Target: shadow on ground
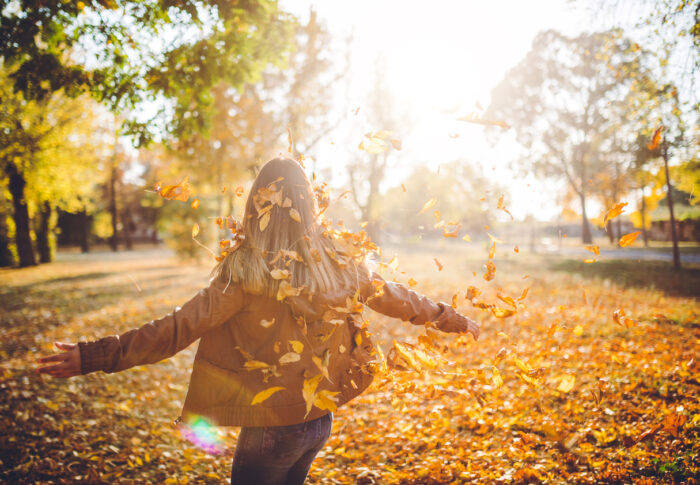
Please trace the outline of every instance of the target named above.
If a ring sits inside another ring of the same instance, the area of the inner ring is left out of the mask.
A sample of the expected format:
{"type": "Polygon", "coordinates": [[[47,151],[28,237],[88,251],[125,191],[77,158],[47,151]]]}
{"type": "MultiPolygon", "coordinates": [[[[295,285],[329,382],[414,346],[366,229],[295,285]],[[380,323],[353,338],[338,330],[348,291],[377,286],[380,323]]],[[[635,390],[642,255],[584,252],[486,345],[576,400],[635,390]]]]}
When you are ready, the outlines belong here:
{"type": "Polygon", "coordinates": [[[549,270],[578,274],[589,279],[609,280],[625,287],[632,287],[659,290],[670,296],[700,298],[700,265],[686,265],[678,271],[674,270],[670,262],[656,261],[606,260],[588,264],[579,260],[566,259],[549,261],[549,270]]]}

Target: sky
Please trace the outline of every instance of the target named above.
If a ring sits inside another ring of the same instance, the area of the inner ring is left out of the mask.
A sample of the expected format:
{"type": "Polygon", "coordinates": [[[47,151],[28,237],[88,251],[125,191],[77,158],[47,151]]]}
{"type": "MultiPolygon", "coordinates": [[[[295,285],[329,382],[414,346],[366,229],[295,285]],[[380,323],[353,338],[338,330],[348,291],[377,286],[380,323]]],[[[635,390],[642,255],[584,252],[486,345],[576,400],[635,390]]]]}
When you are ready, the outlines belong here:
{"type": "Polygon", "coordinates": [[[312,6],[335,39],[330,52],[342,59],[343,39],[352,34],[349,93],[339,89],[335,105],[345,107],[342,124],[328,137],[339,142],[321,144],[316,153],[316,165],[331,170],[331,185],[342,186],[346,181],[344,165],[355,156],[362,156],[362,152],[348,150],[348,145],[357,146],[365,132],[384,128],[366,124],[362,111],[374,74],[376,60],[380,55],[386,61],[386,82],[395,98],[400,116],[411,120],[404,132],[396,134],[403,142],[402,151],[395,154],[384,187],[397,185],[417,164],[424,164],[437,171],[440,165],[457,159],[479,164],[489,177],[505,186],[510,197],[509,208],[517,219],[531,213],[541,220],[554,219],[562,212],[556,201],[562,190],[561,184],[537,179],[510,166],[517,148],[507,132],[503,132],[503,141],[495,146],[488,145],[482,126],[456,121],[474,110],[476,102],[485,108],[489,105],[491,89],[527,54],[534,37],[540,30],[553,29],[572,35],[590,27],[591,21],[589,11],[565,0],[509,1],[488,2],[471,0],[435,1],[428,8],[425,2],[407,1],[359,0],[350,2],[297,0],[280,0],[280,7],[304,19],[312,6]]]}

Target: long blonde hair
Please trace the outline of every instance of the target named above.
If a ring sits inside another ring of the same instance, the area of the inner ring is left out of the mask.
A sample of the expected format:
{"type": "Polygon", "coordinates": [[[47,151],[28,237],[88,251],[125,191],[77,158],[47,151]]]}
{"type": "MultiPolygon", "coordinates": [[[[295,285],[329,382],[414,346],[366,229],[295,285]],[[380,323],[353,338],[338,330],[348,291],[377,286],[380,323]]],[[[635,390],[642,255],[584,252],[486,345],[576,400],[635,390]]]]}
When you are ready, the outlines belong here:
{"type": "Polygon", "coordinates": [[[244,238],[237,249],[229,253],[212,269],[212,275],[228,283],[240,285],[244,291],[254,294],[262,294],[273,298],[279,295],[281,284],[292,290],[301,288],[308,295],[342,289],[354,291],[368,271],[362,259],[349,253],[342,245],[334,244],[333,239],[326,227],[320,223],[317,202],[311,183],[299,163],[291,159],[277,158],[265,163],[254,182],[247,199],[240,232],[244,238]]]}

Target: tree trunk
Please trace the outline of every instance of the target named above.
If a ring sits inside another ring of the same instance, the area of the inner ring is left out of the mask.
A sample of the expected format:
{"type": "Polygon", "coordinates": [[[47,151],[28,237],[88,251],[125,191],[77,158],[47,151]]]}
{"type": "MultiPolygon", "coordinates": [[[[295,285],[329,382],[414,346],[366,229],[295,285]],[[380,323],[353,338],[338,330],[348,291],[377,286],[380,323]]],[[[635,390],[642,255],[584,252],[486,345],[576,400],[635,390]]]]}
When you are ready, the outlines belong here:
{"type": "Polygon", "coordinates": [[[124,237],[124,242],[127,250],[133,250],[133,244],[131,234],[133,228],[133,224],[130,216],[127,210],[123,210],[121,219],[123,225],[122,229],[122,233],[124,237]]]}
{"type": "Polygon", "coordinates": [[[37,238],[37,249],[39,253],[39,257],[40,263],[48,263],[52,261],[52,256],[50,236],[50,220],[52,212],[52,208],[49,201],[44,201],[41,205],[39,213],[39,227],[36,234],[37,238]]]}
{"type": "Polygon", "coordinates": [[[14,162],[8,162],[6,168],[9,178],[9,189],[13,200],[14,212],[13,217],[16,229],[15,241],[19,258],[19,266],[24,267],[37,265],[31,240],[28,209],[25,199],[25,190],[26,182],[22,173],[20,173],[14,162]]]}
{"type": "Polygon", "coordinates": [[[585,244],[592,244],[592,239],[589,222],[587,216],[586,212],[585,199],[585,192],[581,191],[580,196],[581,207],[582,213],[582,242],[585,244]]]}
{"type": "MultiPolygon", "coordinates": [[[[3,209],[0,213],[0,267],[8,267],[14,265],[14,257],[10,249],[10,243],[9,232],[6,220],[6,215],[3,209]]],[[[4,198],[1,194],[2,200],[0,203],[4,206],[4,198]]]]}
{"type": "Polygon", "coordinates": [[[113,161],[110,178],[110,205],[109,207],[111,218],[112,229],[113,233],[109,239],[109,243],[112,251],[118,251],[117,233],[118,229],[118,221],[117,216],[118,216],[116,200],[116,182],[117,174],[116,163],[113,161]]]}
{"type": "Polygon", "coordinates": [[[643,189],[642,187],[642,195],[641,199],[640,212],[642,223],[642,232],[644,244],[645,248],[649,246],[648,236],[648,232],[646,226],[646,204],[643,189]]]}
{"type": "Polygon", "coordinates": [[[88,253],[90,248],[89,247],[89,234],[90,230],[89,225],[90,220],[86,210],[84,209],[79,213],[80,219],[80,245],[82,253],[88,253]]]}
{"type": "Polygon", "coordinates": [[[668,144],[664,139],[663,146],[663,156],[667,188],[667,199],[669,210],[671,230],[671,234],[673,243],[673,266],[675,270],[680,270],[680,259],[678,243],[674,213],[672,193],[672,188],[668,165],[668,144]]]}

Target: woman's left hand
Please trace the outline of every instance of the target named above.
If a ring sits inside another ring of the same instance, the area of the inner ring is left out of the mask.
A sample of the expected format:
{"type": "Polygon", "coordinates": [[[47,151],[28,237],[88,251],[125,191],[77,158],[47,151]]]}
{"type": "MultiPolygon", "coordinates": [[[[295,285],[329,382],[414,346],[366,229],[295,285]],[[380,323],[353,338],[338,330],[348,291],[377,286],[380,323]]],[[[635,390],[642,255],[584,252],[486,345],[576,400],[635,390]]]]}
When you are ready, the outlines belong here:
{"type": "Polygon", "coordinates": [[[37,362],[45,364],[48,363],[55,363],[54,365],[50,365],[37,368],[37,373],[45,373],[54,377],[67,378],[83,374],[81,373],[81,355],[77,344],[71,343],[67,343],[55,342],[56,347],[65,352],[44,357],[37,358],[37,362]]]}

